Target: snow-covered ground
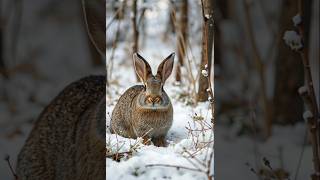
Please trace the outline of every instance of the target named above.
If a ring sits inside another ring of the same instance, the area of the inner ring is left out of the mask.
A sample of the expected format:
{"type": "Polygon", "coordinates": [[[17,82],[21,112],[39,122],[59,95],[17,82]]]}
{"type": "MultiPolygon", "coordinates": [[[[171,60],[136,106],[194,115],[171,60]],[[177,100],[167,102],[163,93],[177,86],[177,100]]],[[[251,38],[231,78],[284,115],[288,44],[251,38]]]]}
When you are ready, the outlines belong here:
{"type": "MultiPolygon", "coordinates": [[[[157,147],[153,145],[146,146],[138,142],[137,148],[135,152],[133,152],[132,157],[123,159],[119,162],[114,161],[110,158],[107,158],[106,162],[107,168],[106,170],[107,174],[107,179],[149,179],[160,178],[164,179],[168,178],[175,179],[206,179],[206,174],[187,170],[168,167],[145,167],[151,164],[155,165],[156,164],[181,166],[185,167],[196,168],[190,161],[196,164],[198,164],[196,160],[189,158],[189,154],[184,151],[186,150],[192,153],[196,152],[200,147],[196,148],[193,140],[187,129],[184,127],[188,127],[189,122],[193,128],[194,122],[195,114],[206,116],[209,104],[205,103],[194,108],[186,105],[182,102],[180,102],[171,97],[174,108],[174,119],[172,127],[169,131],[167,136],[167,140],[169,143],[168,147],[157,147]]],[[[108,133],[106,137],[107,144],[107,148],[111,149],[115,152],[117,152],[117,146],[122,148],[118,152],[126,152],[130,149],[130,145],[135,144],[137,140],[132,140],[119,137],[117,137],[108,133]]],[[[199,143],[205,143],[213,140],[213,136],[212,131],[209,130],[204,133],[204,137],[199,136],[199,143]]],[[[203,161],[213,149],[211,148],[207,153],[206,148],[196,154],[197,158],[203,161]]],[[[168,93],[172,97],[176,93],[173,88],[168,93]]],[[[112,112],[112,106],[107,106],[107,112],[112,112]]],[[[210,147],[213,147],[213,143],[211,143],[210,147]]]]}
{"type": "Polygon", "coordinates": [[[261,169],[268,169],[263,163],[263,157],[267,158],[270,162],[273,169],[282,169],[290,175],[290,179],[296,179],[300,180],[309,179],[311,173],[313,168],[312,163],[312,152],[310,144],[308,144],[305,138],[306,126],[302,122],[293,126],[289,126],[285,127],[281,126],[275,126],[273,130],[273,135],[266,142],[246,136],[247,135],[241,136],[236,135],[239,130],[239,125],[234,125],[233,127],[217,126],[215,128],[215,158],[216,167],[215,171],[217,178],[222,177],[225,179],[236,179],[240,176],[242,179],[253,180],[258,179],[256,175],[250,171],[251,167],[258,171],[261,169]],[[250,167],[249,167],[245,164],[250,163],[250,167]],[[301,163],[299,161],[301,157],[301,163]]]}

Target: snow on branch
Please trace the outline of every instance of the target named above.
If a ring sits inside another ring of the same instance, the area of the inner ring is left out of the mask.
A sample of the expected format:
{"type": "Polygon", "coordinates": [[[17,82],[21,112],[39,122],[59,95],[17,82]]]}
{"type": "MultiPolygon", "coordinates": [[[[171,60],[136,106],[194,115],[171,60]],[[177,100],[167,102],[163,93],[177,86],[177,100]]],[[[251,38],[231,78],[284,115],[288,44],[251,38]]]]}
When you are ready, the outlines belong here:
{"type": "Polygon", "coordinates": [[[208,77],[208,71],[204,69],[201,71],[201,72],[203,76],[208,77]]]}
{"type": "Polygon", "coordinates": [[[300,95],[304,94],[308,92],[308,87],[306,86],[301,86],[298,90],[298,91],[300,95]]]}
{"type": "Polygon", "coordinates": [[[297,51],[302,49],[303,48],[302,39],[300,35],[295,31],[286,31],[284,34],[283,38],[286,44],[293,50],[297,51]]]}
{"type": "Polygon", "coordinates": [[[292,19],[293,23],[294,23],[294,27],[295,25],[296,27],[300,25],[302,23],[302,19],[300,14],[295,15],[292,19]]]}
{"type": "Polygon", "coordinates": [[[298,27],[302,22],[302,18],[301,18],[300,14],[296,14],[298,15],[293,16],[292,21],[294,25],[294,26],[298,27]]]}
{"type": "Polygon", "coordinates": [[[312,112],[308,110],[303,113],[303,118],[307,121],[309,119],[310,119],[314,117],[312,112]]]}

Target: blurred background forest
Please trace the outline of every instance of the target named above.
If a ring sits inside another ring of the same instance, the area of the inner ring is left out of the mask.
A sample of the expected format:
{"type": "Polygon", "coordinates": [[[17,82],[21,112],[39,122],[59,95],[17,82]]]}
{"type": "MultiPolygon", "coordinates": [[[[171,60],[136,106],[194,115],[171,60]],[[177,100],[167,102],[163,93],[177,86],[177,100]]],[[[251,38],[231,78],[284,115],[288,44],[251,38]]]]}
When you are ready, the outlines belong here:
{"type": "Polygon", "coordinates": [[[33,0],[29,1],[19,0],[0,0],[0,98],[0,179],[14,179],[4,158],[9,154],[11,163],[15,166],[16,161],[16,157],[29,133],[33,124],[41,112],[60,91],[70,83],[90,74],[105,74],[104,58],[100,57],[89,41],[83,19],[81,1],[75,0],[64,1],[64,2],[52,0],[33,0]]]}
{"type": "MultiPolygon", "coordinates": [[[[87,37],[82,15],[81,2],[77,0],[71,0],[63,2],[52,0],[31,0],[27,2],[22,0],[0,0],[0,156],[8,154],[14,159],[29,131],[32,123],[46,104],[67,84],[89,74],[107,74],[107,91],[111,94],[137,83],[131,59],[132,53],[138,52],[148,59],[152,59],[150,63],[153,68],[159,63],[156,59],[160,59],[172,52],[176,52],[176,59],[174,71],[168,86],[182,90],[169,93],[192,108],[206,101],[214,102],[215,136],[215,172],[225,179],[235,179],[241,176],[250,179],[277,176],[293,179],[304,179],[314,173],[312,147],[314,135],[308,128],[309,121],[308,110],[315,112],[319,110],[319,0],[236,0],[159,0],[107,0],[106,9],[106,64],[95,50],[87,37]],[[303,96],[304,88],[300,88],[308,81],[303,62],[306,53],[309,61],[317,106],[311,105],[311,110],[304,106],[303,96]],[[286,31],[296,31],[304,39],[302,49],[300,39],[295,36],[284,37],[286,31]],[[210,82],[214,88],[214,99],[207,91],[210,82]],[[264,157],[273,164],[272,170],[267,166],[264,157]],[[298,47],[298,51],[292,50],[285,42],[294,47],[298,47]],[[207,76],[211,77],[208,83],[207,76]]],[[[5,162],[0,162],[0,177],[11,177],[5,162]]]]}

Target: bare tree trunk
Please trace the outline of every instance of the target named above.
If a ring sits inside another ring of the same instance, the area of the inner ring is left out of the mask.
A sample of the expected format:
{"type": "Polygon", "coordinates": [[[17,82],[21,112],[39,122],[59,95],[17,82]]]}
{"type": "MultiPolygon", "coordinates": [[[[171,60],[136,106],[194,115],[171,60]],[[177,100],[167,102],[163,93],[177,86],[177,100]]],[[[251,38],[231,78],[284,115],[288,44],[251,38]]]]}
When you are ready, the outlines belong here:
{"type": "MultiPolygon", "coordinates": [[[[90,57],[91,64],[94,66],[99,66],[104,65],[103,58],[96,48],[95,46],[87,35],[86,33],[85,35],[87,39],[88,45],[88,49],[90,57]]],[[[79,7],[79,12],[78,12],[81,16],[83,12],[83,11],[81,3],[82,2],[78,3],[79,7]]],[[[83,21],[83,26],[85,32],[86,29],[86,23],[87,22],[83,21]]]]}
{"type": "Polygon", "coordinates": [[[310,1],[299,0],[299,13],[303,22],[297,25],[299,32],[300,36],[302,37],[303,47],[299,52],[303,63],[304,71],[305,84],[302,89],[299,89],[299,92],[303,99],[305,103],[305,108],[306,112],[303,115],[308,124],[309,130],[309,135],[312,146],[313,158],[314,171],[311,175],[312,180],[320,180],[320,141],[319,143],[320,137],[320,126],[319,105],[318,107],[315,91],[315,82],[312,75],[312,66],[310,66],[309,49],[309,44],[311,17],[312,6],[312,2],[310,1]]]}
{"type": "MultiPolygon", "coordinates": [[[[147,37],[146,25],[145,12],[146,14],[147,7],[143,7],[142,6],[141,11],[137,24],[137,25],[139,28],[139,33],[141,37],[139,43],[142,48],[145,45],[147,37]],[[142,37],[141,35],[142,33],[142,37]]],[[[144,5],[146,2],[147,4],[147,0],[143,0],[144,5]]]]}
{"type": "Polygon", "coordinates": [[[104,63],[101,56],[95,47],[92,43],[89,38],[87,38],[89,49],[90,57],[92,58],[90,58],[93,65],[95,66],[99,66],[104,65],[104,63]]]}
{"type": "Polygon", "coordinates": [[[182,3],[181,8],[181,12],[179,20],[178,33],[177,37],[178,39],[177,47],[178,55],[178,63],[176,67],[176,81],[181,81],[181,66],[184,66],[185,56],[186,52],[186,48],[188,35],[188,0],[183,0],[182,3]]]}
{"type": "Polygon", "coordinates": [[[113,10],[116,14],[115,18],[119,20],[124,18],[125,11],[126,5],[126,1],[120,2],[122,1],[116,0],[114,1],[112,1],[113,10]]]}
{"type": "MultiPolygon", "coordinates": [[[[139,34],[138,25],[137,20],[138,22],[137,11],[137,0],[133,0],[132,9],[133,16],[132,18],[133,34],[134,41],[133,44],[133,49],[132,47],[133,53],[135,53],[139,51],[139,34]]],[[[136,74],[136,78],[138,82],[139,80],[139,78],[136,74]]]]}
{"type": "Polygon", "coordinates": [[[133,53],[138,52],[139,48],[139,33],[137,25],[137,0],[134,0],[132,6],[133,17],[132,17],[133,33],[134,42],[133,45],[133,53]]]}
{"type": "MultiPolygon", "coordinates": [[[[5,66],[4,53],[4,27],[3,29],[4,25],[4,21],[1,16],[2,14],[2,13],[0,10],[0,73],[3,77],[8,78],[8,75],[7,70],[5,66]]],[[[1,7],[0,9],[1,10],[1,7]]]]}
{"type": "Polygon", "coordinates": [[[216,46],[214,46],[214,54],[215,62],[214,60],[215,65],[221,65],[221,61],[223,54],[223,50],[222,52],[223,46],[223,42],[221,37],[222,35],[220,28],[221,22],[222,21],[227,19],[230,18],[231,12],[232,10],[230,0],[217,0],[214,5],[216,7],[214,12],[215,22],[216,27],[214,30],[214,43],[218,45],[216,46]]]}
{"type": "Polygon", "coordinates": [[[5,67],[4,63],[3,50],[3,36],[2,23],[3,23],[1,19],[1,16],[0,19],[0,74],[5,75],[5,67]]]}
{"type": "MultiPolygon", "coordinates": [[[[213,0],[202,0],[203,21],[204,21],[203,25],[202,40],[202,57],[200,67],[200,71],[205,70],[206,70],[208,74],[206,75],[210,76],[211,72],[212,55],[213,41],[214,30],[213,25],[213,0]]],[[[204,75],[200,75],[199,82],[197,101],[199,102],[203,102],[208,100],[208,94],[207,90],[209,86],[207,79],[204,75]]]]}
{"type": "Polygon", "coordinates": [[[260,96],[262,105],[265,130],[265,138],[269,138],[272,133],[273,117],[273,102],[268,98],[267,94],[266,73],[266,66],[264,63],[260,53],[259,54],[258,46],[255,39],[251,12],[250,5],[248,1],[243,1],[244,9],[245,9],[246,27],[247,34],[252,48],[253,58],[255,70],[257,71],[259,77],[260,83],[259,85],[260,89],[260,96]]]}
{"type": "Polygon", "coordinates": [[[176,19],[175,14],[176,16],[176,6],[174,2],[172,1],[171,1],[168,13],[168,18],[166,27],[166,31],[164,33],[163,39],[165,42],[168,38],[169,34],[174,34],[176,32],[175,27],[175,23],[176,19]]]}
{"type": "MultiPolygon", "coordinates": [[[[275,91],[273,99],[274,103],[274,118],[275,116],[274,122],[284,124],[297,122],[297,121],[301,120],[303,108],[303,104],[297,92],[297,90],[303,82],[303,66],[301,61],[299,55],[291,50],[285,45],[284,41],[279,41],[279,49],[275,64],[275,71],[276,69],[275,78],[275,91]]],[[[284,0],[282,6],[282,13],[280,17],[280,24],[279,33],[282,34],[293,25],[291,18],[298,13],[298,5],[297,1],[284,0]]]]}

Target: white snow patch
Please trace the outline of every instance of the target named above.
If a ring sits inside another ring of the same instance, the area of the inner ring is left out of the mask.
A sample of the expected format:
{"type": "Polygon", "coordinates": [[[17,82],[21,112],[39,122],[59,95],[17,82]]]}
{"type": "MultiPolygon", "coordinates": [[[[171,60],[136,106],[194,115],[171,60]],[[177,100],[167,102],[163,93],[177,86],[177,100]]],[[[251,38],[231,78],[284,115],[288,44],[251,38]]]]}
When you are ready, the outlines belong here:
{"type": "Polygon", "coordinates": [[[308,110],[303,113],[303,117],[306,121],[311,118],[313,118],[314,115],[313,114],[311,111],[308,110]]]}
{"type": "Polygon", "coordinates": [[[301,14],[299,14],[295,15],[292,19],[292,20],[294,24],[294,26],[297,26],[301,24],[302,23],[302,19],[300,15],[301,14]]]}
{"type": "Polygon", "coordinates": [[[211,15],[210,14],[206,14],[204,15],[206,19],[210,19],[211,17],[211,15]]]}
{"type": "Polygon", "coordinates": [[[299,49],[303,48],[301,36],[295,31],[286,31],[283,37],[283,40],[284,38],[286,44],[293,50],[301,50],[299,49]]]}
{"type": "Polygon", "coordinates": [[[308,92],[308,87],[307,86],[303,86],[298,89],[299,94],[303,94],[307,92],[308,92]]]}
{"type": "Polygon", "coordinates": [[[208,71],[204,69],[204,70],[201,71],[201,72],[203,76],[208,77],[208,71]]]}

